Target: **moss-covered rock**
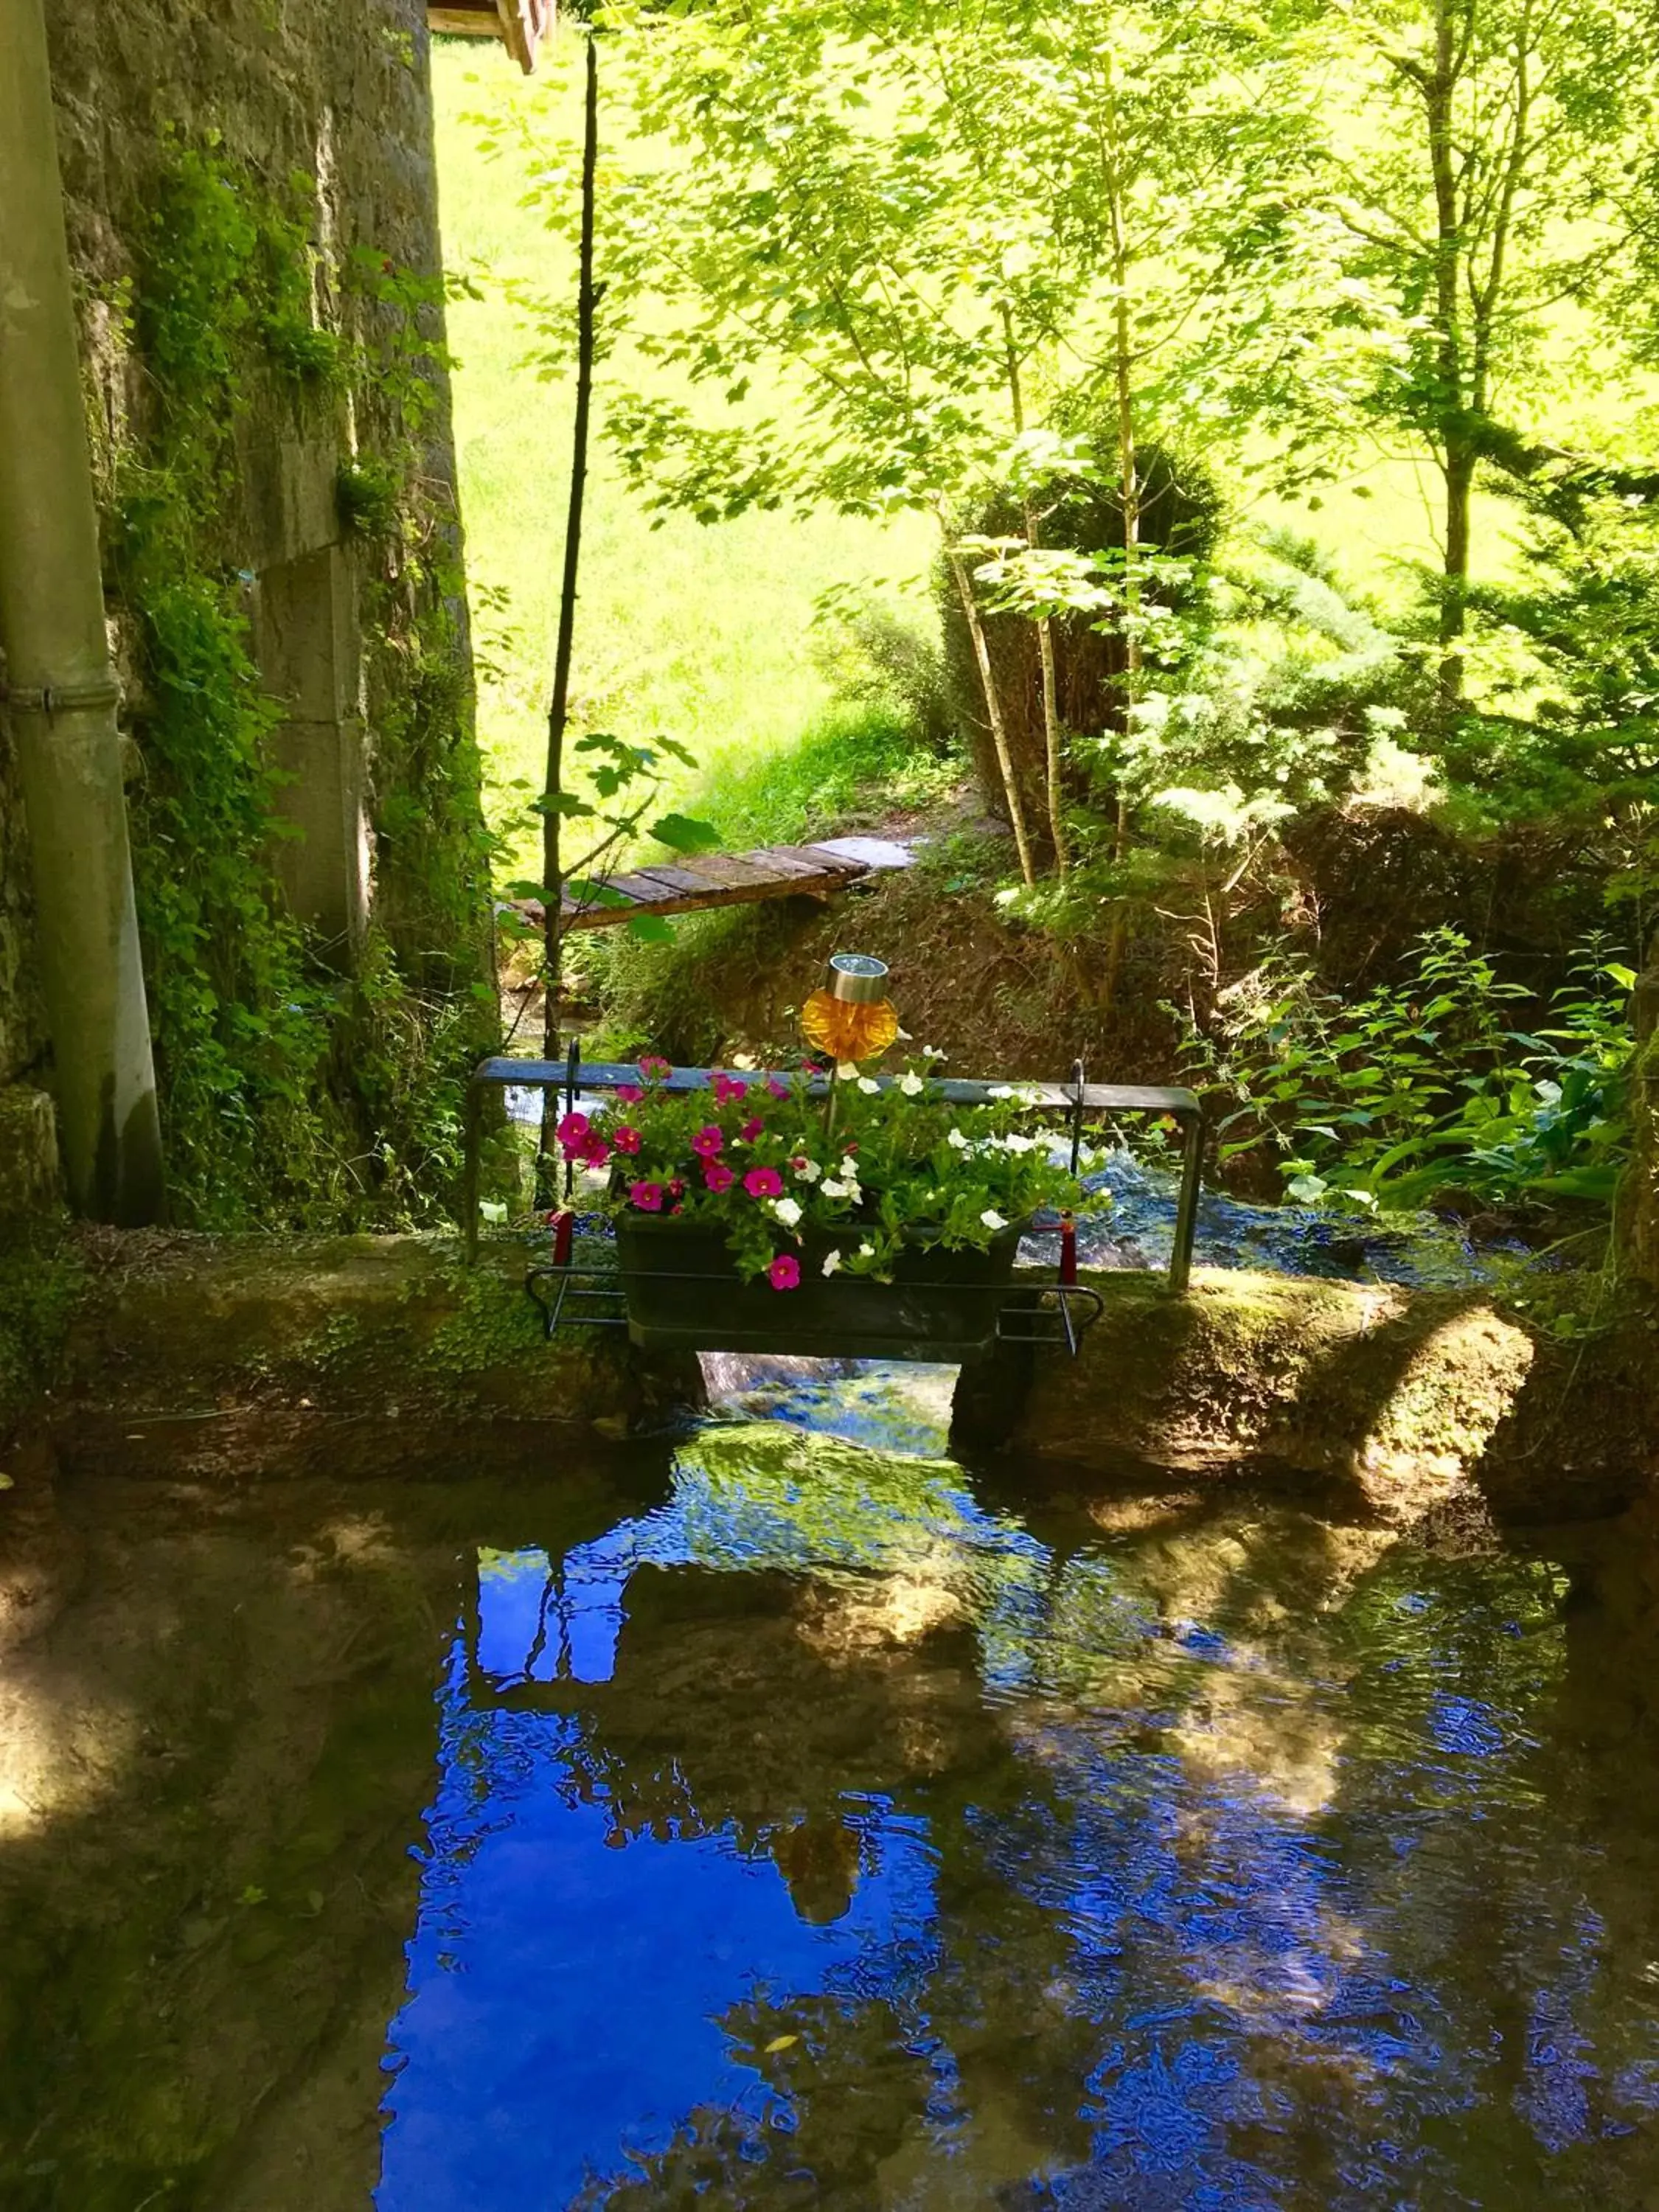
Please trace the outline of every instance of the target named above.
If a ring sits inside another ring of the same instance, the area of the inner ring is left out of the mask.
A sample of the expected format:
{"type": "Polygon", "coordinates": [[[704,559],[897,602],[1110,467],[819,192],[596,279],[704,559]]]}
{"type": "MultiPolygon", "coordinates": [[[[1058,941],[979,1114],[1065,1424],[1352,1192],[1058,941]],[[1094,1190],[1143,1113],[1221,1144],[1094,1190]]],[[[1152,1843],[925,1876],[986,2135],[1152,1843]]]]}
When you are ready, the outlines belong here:
{"type": "MultiPolygon", "coordinates": [[[[1118,1274],[1091,1278],[1108,1304],[1078,1359],[1040,1354],[1006,1440],[1017,1449],[1103,1468],[1122,1454],[1211,1476],[1262,1470],[1348,1487],[1375,1513],[1407,1522],[1460,1500],[1481,1501],[1504,1519],[1568,1518],[1617,1510],[1644,1492],[1659,1472],[1659,1382],[1652,1335],[1639,1315],[1623,1333],[1564,1343],[1482,1296],[1217,1272],[1200,1273],[1188,1297],[1174,1298],[1160,1283],[1118,1274]]],[[[1007,1374],[969,1376],[958,1407],[958,1435],[969,1436],[1010,1389],[1007,1374]]]]}

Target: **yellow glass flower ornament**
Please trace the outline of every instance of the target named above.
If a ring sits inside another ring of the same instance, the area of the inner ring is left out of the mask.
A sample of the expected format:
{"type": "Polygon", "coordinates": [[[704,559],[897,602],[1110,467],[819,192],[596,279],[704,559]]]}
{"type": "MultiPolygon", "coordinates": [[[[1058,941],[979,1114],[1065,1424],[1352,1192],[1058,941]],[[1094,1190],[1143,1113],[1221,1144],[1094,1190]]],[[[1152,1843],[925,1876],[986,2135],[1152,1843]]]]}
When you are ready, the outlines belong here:
{"type": "Polygon", "coordinates": [[[801,1027],[808,1042],[841,1065],[872,1059],[890,1047],[899,1033],[898,1012],[884,994],[887,966],[869,956],[840,952],[830,959],[828,984],[811,994],[801,1009],[801,1027]]]}

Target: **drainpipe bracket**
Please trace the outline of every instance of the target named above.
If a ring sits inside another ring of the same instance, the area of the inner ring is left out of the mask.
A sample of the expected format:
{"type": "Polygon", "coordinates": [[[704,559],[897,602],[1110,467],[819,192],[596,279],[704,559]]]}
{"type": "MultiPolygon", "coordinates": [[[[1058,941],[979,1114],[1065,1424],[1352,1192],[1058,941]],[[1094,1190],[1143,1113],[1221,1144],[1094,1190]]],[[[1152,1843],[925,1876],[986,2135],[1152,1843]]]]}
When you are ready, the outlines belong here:
{"type": "Polygon", "coordinates": [[[112,677],[88,682],[29,687],[11,685],[0,679],[0,704],[16,713],[43,714],[49,719],[58,712],[85,711],[118,706],[122,696],[119,686],[112,677]]]}

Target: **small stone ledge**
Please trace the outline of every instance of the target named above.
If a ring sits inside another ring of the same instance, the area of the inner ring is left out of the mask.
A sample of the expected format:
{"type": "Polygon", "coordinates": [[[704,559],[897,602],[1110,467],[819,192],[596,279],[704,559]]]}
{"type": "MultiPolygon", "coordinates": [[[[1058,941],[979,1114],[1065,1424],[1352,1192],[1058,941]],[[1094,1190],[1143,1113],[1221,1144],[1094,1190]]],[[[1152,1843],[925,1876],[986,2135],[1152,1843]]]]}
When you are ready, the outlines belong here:
{"type": "Polygon", "coordinates": [[[90,1284],[70,1328],[50,1421],[64,1464],[146,1458],[129,1448],[152,1437],[181,1471],[211,1472],[248,1455],[273,1469],[301,1465],[341,1474],[387,1473],[477,1431],[579,1425],[618,1438],[700,1397],[696,1363],[646,1362],[619,1332],[586,1332],[549,1343],[523,1285],[530,1250],[515,1243],[487,1248],[476,1268],[466,1267],[453,1241],[413,1236],[307,1239],[182,1237],[157,1235],[100,1240],[90,1284]]]}
{"type": "Polygon", "coordinates": [[[0,1085],[0,1223],[50,1217],[61,1207],[63,1197],[53,1103],[46,1092],[22,1085],[0,1085]]]}
{"type": "Polygon", "coordinates": [[[1403,1523],[1462,1503],[1481,1504],[1500,1520],[1572,1519],[1619,1511],[1648,1490],[1659,1468],[1659,1346],[1639,1314],[1619,1334],[1571,1346],[1559,1345],[1478,1291],[1425,1291],[1205,1270],[1184,1298],[1140,1276],[1091,1275],[1107,1308],[1075,1361],[1045,1352],[1023,1376],[997,1364],[964,1376],[957,1403],[956,1437],[966,1446],[994,1438],[1016,1451],[1096,1466],[1126,1453],[1191,1476],[1269,1475],[1343,1489],[1367,1511],[1403,1523]]]}

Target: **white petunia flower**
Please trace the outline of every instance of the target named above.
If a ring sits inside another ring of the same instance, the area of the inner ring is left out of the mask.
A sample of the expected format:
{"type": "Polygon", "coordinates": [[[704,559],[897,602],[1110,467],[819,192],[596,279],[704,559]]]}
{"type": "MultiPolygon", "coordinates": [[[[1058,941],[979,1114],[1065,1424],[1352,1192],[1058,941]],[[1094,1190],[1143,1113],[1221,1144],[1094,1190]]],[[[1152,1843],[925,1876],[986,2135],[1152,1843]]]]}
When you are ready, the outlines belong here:
{"type": "Polygon", "coordinates": [[[830,1199],[854,1198],[858,1195],[858,1186],[854,1183],[835,1178],[826,1177],[821,1186],[822,1194],[830,1199]]]}
{"type": "Polygon", "coordinates": [[[857,1160],[850,1154],[844,1156],[841,1164],[840,1173],[844,1179],[856,1182],[859,1171],[857,1160]]]}
{"type": "Polygon", "coordinates": [[[979,1217],[982,1224],[994,1231],[1001,1230],[1009,1225],[1006,1218],[994,1208],[986,1208],[979,1217]]]}
{"type": "Polygon", "coordinates": [[[775,1218],[787,1227],[793,1227],[799,1222],[803,1211],[799,1202],[785,1196],[772,1202],[771,1210],[775,1218]]]}
{"type": "Polygon", "coordinates": [[[821,1273],[827,1278],[834,1274],[842,1267],[842,1255],[839,1249],[831,1249],[826,1255],[822,1263],[821,1273]]]}
{"type": "Polygon", "coordinates": [[[989,1086],[986,1095],[988,1098],[999,1101],[1012,1099],[1016,1095],[1013,1087],[1005,1085],[989,1086]]]}
{"type": "Polygon", "coordinates": [[[858,1088],[862,1094],[873,1096],[878,1093],[880,1087],[879,1084],[876,1079],[866,1077],[859,1077],[858,1081],[858,1088]]]}
{"type": "Polygon", "coordinates": [[[844,1082],[858,1079],[859,1072],[856,1063],[848,1061],[837,1064],[836,1070],[836,1080],[844,1082]]]}
{"type": "Polygon", "coordinates": [[[874,1256],[874,1248],[872,1243],[866,1241],[860,1243],[858,1249],[859,1256],[869,1258],[874,1256]]]}
{"type": "Polygon", "coordinates": [[[793,1170],[795,1178],[809,1184],[817,1183],[823,1172],[820,1164],[810,1158],[802,1158],[793,1170]]]}
{"type": "Polygon", "coordinates": [[[925,1087],[923,1079],[913,1072],[908,1071],[898,1079],[897,1087],[903,1095],[913,1097],[921,1094],[925,1087]]]}
{"type": "Polygon", "coordinates": [[[947,1143],[955,1149],[965,1152],[971,1149],[970,1141],[959,1128],[953,1127],[948,1132],[947,1143]]]}

